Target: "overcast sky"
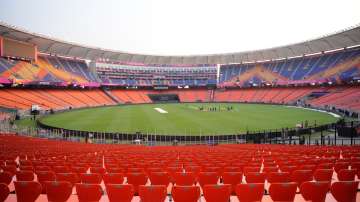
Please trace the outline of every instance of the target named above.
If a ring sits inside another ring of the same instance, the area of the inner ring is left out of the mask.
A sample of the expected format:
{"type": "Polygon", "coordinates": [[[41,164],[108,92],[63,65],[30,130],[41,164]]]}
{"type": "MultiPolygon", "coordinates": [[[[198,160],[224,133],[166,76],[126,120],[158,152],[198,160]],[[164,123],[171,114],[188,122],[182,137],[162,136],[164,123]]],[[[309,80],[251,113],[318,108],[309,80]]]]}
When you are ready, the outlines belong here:
{"type": "Polygon", "coordinates": [[[322,36],[360,23],[360,0],[303,0],[299,1],[285,0],[54,0],[0,0],[0,20],[7,23],[23,28],[29,31],[39,33],[68,41],[104,48],[136,53],[142,53],[158,55],[183,55],[225,53],[261,49],[290,44],[322,36]]]}

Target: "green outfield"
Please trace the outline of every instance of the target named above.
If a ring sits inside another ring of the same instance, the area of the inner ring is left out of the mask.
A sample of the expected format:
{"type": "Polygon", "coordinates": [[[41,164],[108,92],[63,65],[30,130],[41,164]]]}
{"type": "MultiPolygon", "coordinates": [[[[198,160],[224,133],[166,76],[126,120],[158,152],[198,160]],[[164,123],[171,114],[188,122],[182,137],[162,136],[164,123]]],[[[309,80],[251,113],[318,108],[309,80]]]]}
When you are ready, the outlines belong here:
{"type": "Polygon", "coordinates": [[[316,121],[317,125],[335,122],[338,119],[329,114],[315,111],[284,106],[272,105],[250,104],[234,104],[226,103],[216,104],[189,103],[185,104],[155,104],[129,105],[84,109],[70,111],[47,116],[40,119],[41,122],[47,125],[69,129],[87,131],[110,132],[122,132],[133,133],[137,132],[157,134],[184,135],[215,135],[241,133],[248,131],[254,131],[284,128],[285,127],[292,127],[303,122],[308,121],[309,125],[313,125],[316,121]]]}

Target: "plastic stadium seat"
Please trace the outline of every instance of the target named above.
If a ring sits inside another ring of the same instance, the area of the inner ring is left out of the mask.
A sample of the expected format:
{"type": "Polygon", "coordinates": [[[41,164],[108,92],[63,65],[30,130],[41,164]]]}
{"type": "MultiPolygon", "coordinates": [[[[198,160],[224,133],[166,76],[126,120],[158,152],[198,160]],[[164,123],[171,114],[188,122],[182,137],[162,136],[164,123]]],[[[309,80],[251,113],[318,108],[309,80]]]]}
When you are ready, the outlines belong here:
{"type": "Polygon", "coordinates": [[[293,182],[289,182],[291,183],[272,183],[269,188],[269,193],[271,198],[274,202],[278,201],[285,202],[292,202],[294,201],[297,188],[297,183],[293,182]]]}
{"type": "Polygon", "coordinates": [[[222,185],[208,185],[210,184],[203,186],[203,192],[206,202],[227,202],[230,200],[231,190],[231,185],[226,184],[222,185]]]}
{"type": "Polygon", "coordinates": [[[80,179],[81,183],[94,184],[101,184],[102,180],[102,178],[100,174],[96,173],[81,173],[80,175],[80,179]]]}
{"type": "Polygon", "coordinates": [[[243,176],[242,172],[224,172],[222,175],[222,180],[224,184],[230,184],[232,187],[232,193],[236,193],[235,192],[236,185],[241,183],[242,181],[242,176],[243,176]]]}
{"type": "Polygon", "coordinates": [[[73,184],[80,182],[80,180],[77,174],[75,173],[57,173],[56,176],[56,180],[59,181],[67,181],[71,183],[73,187],[75,185],[73,184]]]}
{"type": "Polygon", "coordinates": [[[72,193],[72,188],[73,188],[70,182],[64,181],[55,181],[49,182],[50,181],[44,183],[44,184],[46,191],[48,201],[53,202],[66,202],[69,198],[72,193]]]}
{"type": "Polygon", "coordinates": [[[168,186],[170,182],[170,178],[167,172],[151,172],[149,175],[149,180],[150,178],[151,185],[165,185],[166,187],[168,186]]]}
{"type": "Polygon", "coordinates": [[[131,202],[134,195],[134,190],[133,185],[127,184],[106,184],[106,189],[108,196],[110,202],[131,202]]]}
{"type": "Polygon", "coordinates": [[[3,167],[2,168],[3,172],[8,172],[13,176],[16,174],[17,170],[17,169],[16,165],[7,165],[3,167]]]}
{"type": "Polygon", "coordinates": [[[12,179],[12,174],[10,172],[6,172],[6,171],[4,172],[0,172],[0,183],[5,183],[3,184],[9,185],[11,183],[12,179]]]}
{"type": "Polygon", "coordinates": [[[85,167],[81,167],[75,166],[77,167],[72,167],[71,170],[71,172],[75,173],[79,174],[78,175],[82,173],[86,173],[87,172],[87,168],[85,167]]]}
{"type": "Polygon", "coordinates": [[[128,173],[127,176],[127,182],[128,184],[132,184],[134,187],[135,194],[138,194],[139,187],[140,185],[144,185],[146,184],[148,179],[146,175],[143,173],[128,173]]]}
{"type": "Polygon", "coordinates": [[[34,171],[34,167],[32,166],[21,166],[18,168],[22,171],[34,171]]]}
{"type": "Polygon", "coordinates": [[[34,179],[34,175],[33,171],[17,171],[16,174],[16,180],[19,181],[33,181],[34,179]]]}
{"type": "Polygon", "coordinates": [[[76,187],[76,191],[78,198],[79,202],[93,202],[98,201],[101,199],[103,192],[103,191],[100,185],[98,184],[79,184],[79,183],[75,185],[76,187]]]}
{"type": "Polygon", "coordinates": [[[264,167],[262,171],[264,173],[267,175],[267,174],[273,172],[271,173],[278,172],[279,169],[276,167],[264,167]]]}
{"type": "Polygon", "coordinates": [[[291,181],[290,177],[290,173],[286,172],[271,172],[267,174],[267,179],[269,183],[284,183],[289,182],[291,181]]]}
{"type": "Polygon", "coordinates": [[[344,169],[348,169],[350,165],[350,163],[346,162],[337,162],[336,164],[335,162],[334,169],[337,174],[340,170],[344,169]]]}
{"type": "Polygon", "coordinates": [[[54,166],[52,170],[56,173],[69,173],[72,171],[66,166],[54,166]]]}
{"type": "Polygon", "coordinates": [[[205,186],[203,185],[212,184],[217,184],[218,180],[219,177],[217,172],[200,172],[198,176],[198,181],[201,187],[205,186]]]}
{"type": "MultiPolygon", "coordinates": [[[[176,177],[177,173],[181,173],[183,172],[183,168],[179,167],[167,167],[166,169],[166,173],[167,171],[170,177],[171,182],[174,182],[175,180],[175,175],[176,177]]],[[[186,173],[190,173],[192,172],[188,172],[186,173]]],[[[194,172],[193,174],[195,174],[194,172]]]]}
{"type": "Polygon", "coordinates": [[[166,198],[167,194],[167,190],[166,186],[162,185],[155,185],[147,186],[141,185],[139,188],[139,194],[141,201],[142,202],[164,202],[166,198]]]}
{"type": "Polygon", "coordinates": [[[332,180],[333,173],[333,169],[317,169],[314,173],[314,179],[317,181],[328,181],[328,182],[332,180]]]}
{"type": "Polygon", "coordinates": [[[354,181],[357,174],[357,170],[352,169],[352,170],[347,169],[343,169],[339,171],[337,176],[339,181],[354,181]]]}
{"type": "Polygon", "coordinates": [[[327,192],[329,191],[331,183],[329,182],[304,182],[300,187],[300,192],[303,197],[306,201],[319,202],[325,202],[327,192]]]}
{"type": "Polygon", "coordinates": [[[10,192],[8,185],[4,183],[0,183],[0,200],[1,202],[5,201],[8,196],[10,192]]]}
{"type": "Polygon", "coordinates": [[[174,186],[172,189],[172,195],[174,202],[197,202],[200,196],[200,187],[196,186],[174,186]]]}
{"type": "Polygon", "coordinates": [[[290,173],[290,176],[296,169],[297,171],[297,166],[283,166],[281,167],[280,168],[281,172],[286,172],[290,173]]]}
{"type": "Polygon", "coordinates": [[[124,170],[121,168],[116,167],[114,168],[109,168],[105,169],[107,170],[107,173],[124,173],[124,170]]]}
{"type": "Polygon", "coordinates": [[[260,172],[261,167],[244,167],[243,170],[244,175],[245,175],[246,177],[247,173],[252,172],[252,173],[256,172],[260,172]]]}
{"type": "Polygon", "coordinates": [[[15,181],[14,183],[15,187],[16,197],[18,202],[32,202],[36,200],[38,198],[42,191],[42,188],[40,183],[33,181],[15,181]]]}
{"type": "Polygon", "coordinates": [[[296,182],[298,185],[300,187],[302,183],[308,181],[312,181],[313,179],[313,174],[312,170],[295,170],[291,175],[291,181],[296,182]]]}
{"type": "Polygon", "coordinates": [[[194,177],[193,173],[189,172],[184,172],[186,173],[180,172],[176,172],[178,173],[175,173],[174,177],[174,181],[176,185],[183,186],[190,186],[195,184],[196,182],[195,175],[194,177]]]}
{"type": "Polygon", "coordinates": [[[322,163],[318,165],[317,168],[318,169],[333,169],[334,165],[333,163],[322,163]]]}
{"type": "Polygon", "coordinates": [[[338,182],[334,182],[331,186],[330,191],[331,189],[331,193],[338,202],[356,202],[357,190],[359,182],[357,181],[340,181],[338,182]]]}
{"type": "Polygon", "coordinates": [[[106,173],[106,169],[102,167],[90,167],[90,172],[93,173],[97,173],[101,175],[104,175],[106,173]]]}
{"type": "Polygon", "coordinates": [[[51,171],[50,167],[46,166],[35,166],[35,173],[36,173],[44,171],[51,171]]]}
{"type": "Polygon", "coordinates": [[[124,175],[121,173],[106,173],[103,177],[104,183],[107,184],[123,184],[124,180],[124,175]]]}
{"type": "Polygon", "coordinates": [[[255,172],[250,172],[246,174],[245,177],[247,183],[265,183],[265,179],[266,179],[265,173],[255,172]]]}
{"type": "Polygon", "coordinates": [[[246,184],[238,184],[235,189],[236,194],[240,202],[248,202],[261,201],[263,197],[264,193],[264,184],[262,183],[248,183],[246,184]]]}

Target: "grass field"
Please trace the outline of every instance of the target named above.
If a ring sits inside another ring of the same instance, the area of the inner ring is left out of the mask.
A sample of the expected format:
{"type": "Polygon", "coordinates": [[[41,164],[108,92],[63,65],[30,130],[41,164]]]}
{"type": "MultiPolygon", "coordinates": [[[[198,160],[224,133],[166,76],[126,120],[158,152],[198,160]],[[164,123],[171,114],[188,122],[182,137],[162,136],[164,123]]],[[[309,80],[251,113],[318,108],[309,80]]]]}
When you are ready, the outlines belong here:
{"type": "Polygon", "coordinates": [[[285,127],[295,127],[296,124],[307,120],[310,126],[316,122],[318,124],[332,123],[338,119],[329,114],[303,109],[272,105],[246,104],[213,104],[189,103],[187,104],[173,104],[129,105],[76,110],[47,116],[42,118],[41,122],[48,125],[69,129],[88,131],[109,132],[126,132],[133,133],[138,132],[158,134],[187,135],[215,135],[241,133],[248,131],[253,131],[273,129],[277,129],[285,127]],[[161,113],[153,108],[160,108],[168,113],[161,113]],[[208,111],[210,107],[216,107],[218,111],[208,111]],[[229,111],[226,109],[231,106],[234,108],[229,111]],[[201,107],[205,108],[202,110],[198,109],[201,107]]]}

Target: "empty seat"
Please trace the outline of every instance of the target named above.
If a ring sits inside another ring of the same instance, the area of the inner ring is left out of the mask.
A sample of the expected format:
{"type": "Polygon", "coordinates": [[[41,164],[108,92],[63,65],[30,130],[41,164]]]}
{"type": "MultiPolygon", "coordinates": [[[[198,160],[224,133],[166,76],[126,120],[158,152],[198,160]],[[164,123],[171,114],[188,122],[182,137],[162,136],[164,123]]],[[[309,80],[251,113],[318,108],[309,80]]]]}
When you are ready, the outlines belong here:
{"type": "Polygon", "coordinates": [[[93,173],[97,173],[101,175],[104,175],[106,173],[106,169],[102,167],[90,167],[90,172],[93,173]]]}
{"type": "Polygon", "coordinates": [[[231,190],[231,185],[226,184],[222,185],[214,185],[206,184],[208,185],[204,185],[203,190],[204,197],[207,202],[227,202],[230,200],[231,190]]]}
{"type": "Polygon", "coordinates": [[[101,199],[103,191],[100,185],[98,184],[79,184],[79,183],[75,185],[76,187],[76,191],[78,198],[79,202],[93,202],[98,201],[101,199]]]}
{"type": "Polygon", "coordinates": [[[236,185],[241,183],[242,181],[242,176],[243,176],[241,172],[224,172],[222,176],[222,180],[224,184],[230,184],[232,187],[232,193],[236,193],[235,192],[236,185]]]}
{"type": "Polygon", "coordinates": [[[56,173],[69,173],[72,171],[66,166],[54,166],[52,170],[56,173]]]}
{"type": "Polygon", "coordinates": [[[236,185],[235,191],[238,198],[241,202],[248,202],[261,201],[264,193],[264,184],[262,183],[248,183],[246,184],[240,184],[236,185]]]}
{"type": "Polygon", "coordinates": [[[269,183],[284,183],[289,182],[291,181],[290,177],[290,173],[286,172],[271,172],[267,174],[267,179],[269,183]]]}
{"type": "Polygon", "coordinates": [[[300,192],[303,197],[306,201],[319,202],[325,202],[327,192],[329,191],[330,187],[330,182],[304,182],[300,187],[300,192]]]}
{"type": "Polygon", "coordinates": [[[218,180],[219,177],[217,172],[200,172],[198,176],[198,181],[201,187],[205,186],[203,185],[212,184],[217,184],[218,180]]]}
{"type": "Polygon", "coordinates": [[[292,202],[294,201],[297,188],[297,183],[293,182],[289,182],[291,183],[272,183],[269,188],[269,193],[271,198],[274,202],[278,201],[285,202],[292,202]]]}
{"type": "Polygon", "coordinates": [[[168,186],[170,182],[170,178],[167,172],[150,172],[149,177],[151,184],[152,185],[165,185],[166,187],[168,186]]]}
{"type": "Polygon", "coordinates": [[[156,185],[146,186],[143,185],[139,186],[139,195],[142,202],[164,202],[166,198],[167,194],[167,191],[166,186],[162,185],[156,185]]]}
{"type": "Polygon", "coordinates": [[[5,183],[3,184],[9,185],[11,183],[12,179],[12,174],[10,172],[4,171],[5,172],[0,172],[0,183],[5,183]]]}
{"type": "Polygon", "coordinates": [[[73,184],[80,182],[80,180],[77,174],[75,173],[57,173],[56,176],[56,180],[59,181],[67,181],[71,183],[73,187],[75,185],[73,184]]]}
{"type": "Polygon", "coordinates": [[[46,191],[48,201],[53,202],[63,202],[67,201],[72,193],[72,188],[73,188],[70,182],[64,181],[47,181],[49,182],[45,182],[44,184],[46,191]]]}
{"type": "Polygon", "coordinates": [[[180,172],[178,172],[174,174],[174,181],[176,185],[183,186],[190,186],[195,184],[196,182],[195,175],[194,177],[193,173],[189,172],[184,172],[186,173],[180,172]]]}
{"type": "Polygon", "coordinates": [[[128,173],[127,176],[127,182],[128,184],[132,184],[134,187],[135,194],[137,194],[139,189],[140,184],[141,185],[145,185],[146,184],[148,179],[146,175],[143,173],[128,173]]]}
{"type": "Polygon", "coordinates": [[[355,169],[350,170],[348,169],[343,169],[339,171],[337,176],[339,181],[354,181],[357,174],[357,170],[355,169]]]}
{"type": "Polygon", "coordinates": [[[200,187],[196,186],[174,186],[172,189],[172,195],[174,202],[197,202],[200,196],[200,187]]]}
{"type": "Polygon", "coordinates": [[[133,185],[129,184],[106,184],[106,189],[108,196],[110,202],[131,202],[134,195],[134,190],[133,185]]]}
{"type": "Polygon", "coordinates": [[[100,184],[102,182],[102,178],[100,174],[96,173],[81,173],[80,175],[80,179],[81,183],[96,184],[100,184]]]}
{"type": "Polygon", "coordinates": [[[0,183],[0,200],[1,202],[5,201],[8,196],[10,192],[8,185],[4,183],[0,183]]]}
{"type": "Polygon", "coordinates": [[[17,171],[16,174],[16,180],[19,181],[33,181],[34,179],[34,175],[33,171],[17,171]]]}
{"type": "Polygon", "coordinates": [[[331,181],[332,179],[333,173],[333,169],[317,169],[314,173],[314,179],[317,181],[331,181]]]}
{"type": "Polygon", "coordinates": [[[36,200],[38,198],[42,191],[42,188],[40,183],[33,181],[15,181],[14,183],[15,187],[16,197],[18,202],[32,202],[36,200]]]}
{"type": "Polygon", "coordinates": [[[308,181],[312,181],[313,179],[313,174],[312,170],[295,170],[291,175],[291,181],[296,182],[298,185],[300,187],[302,183],[308,181]]]}
{"type": "Polygon", "coordinates": [[[334,182],[331,186],[330,191],[331,189],[331,193],[338,202],[356,202],[357,190],[359,182],[357,181],[340,181],[338,182],[334,182]]]}
{"type": "Polygon", "coordinates": [[[255,172],[248,172],[245,176],[246,182],[249,183],[265,183],[265,179],[266,179],[265,173],[255,172]]]}
{"type": "Polygon", "coordinates": [[[106,173],[103,177],[104,183],[107,184],[123,184],[124,180],[124,175],[121,173],[106,173]]]}

